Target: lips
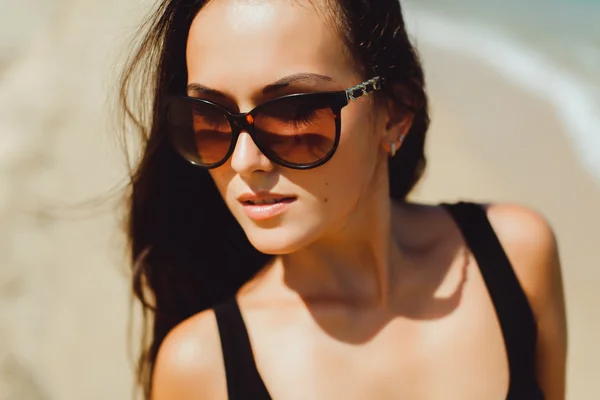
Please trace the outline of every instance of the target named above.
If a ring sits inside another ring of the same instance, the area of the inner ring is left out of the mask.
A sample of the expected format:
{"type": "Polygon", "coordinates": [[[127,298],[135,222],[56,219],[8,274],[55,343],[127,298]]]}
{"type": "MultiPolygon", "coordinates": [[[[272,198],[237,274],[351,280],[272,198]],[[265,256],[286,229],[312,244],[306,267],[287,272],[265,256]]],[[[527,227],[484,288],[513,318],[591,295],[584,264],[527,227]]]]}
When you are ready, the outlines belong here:
{"type": "Polygon", "coordinates": [[[296,198],[295,196],[268,192],[260,192],[256,193],[250,193],[244,194],[238,197],[238,201],[244,204],[275,204],[280,202],[292,200],[296,198]]]}
{"type": "Polygon", "coordinates": [[[283,202],[288,202],[294,199],[290,197],[286,198],[273,198],[257,199],[244,201],[243,204],[254,205],[260,205],[275,204],[283,202]]]}
{"type": "Polygon", "coordinates": [[[269,219],[284,213],[297,198],[294,196],[265,192],[260,193],[249,193],[241,196],[237,199],[242,205],[245,212],[248,217],[256,221],[269,219]]]}

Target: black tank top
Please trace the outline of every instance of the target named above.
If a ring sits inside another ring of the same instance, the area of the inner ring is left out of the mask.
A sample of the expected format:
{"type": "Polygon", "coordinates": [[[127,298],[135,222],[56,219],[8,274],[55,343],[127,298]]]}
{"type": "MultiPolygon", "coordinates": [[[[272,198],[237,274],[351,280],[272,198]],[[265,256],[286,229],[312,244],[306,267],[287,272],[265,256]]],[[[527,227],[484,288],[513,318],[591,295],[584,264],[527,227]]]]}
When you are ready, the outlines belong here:
{"type": "MultiPolygon", "coordinates": [[[[503,335],[508,361],[510,381],[507,400],[543,400],[544,396],[536,380],[534,372],[534,362],[537,331],[534,318],[531,308],[511,265],[487,217],[485,210],[478,204],[461,202],[456,204],[443,204],[453,217],[478,264],[495,309],[503,335]]],[[[271,398],[256,367],[248,334],[237,301],[233,299],[214,308],[220,336],[226,375],[229,400],[270,400],[271,398]]]]}

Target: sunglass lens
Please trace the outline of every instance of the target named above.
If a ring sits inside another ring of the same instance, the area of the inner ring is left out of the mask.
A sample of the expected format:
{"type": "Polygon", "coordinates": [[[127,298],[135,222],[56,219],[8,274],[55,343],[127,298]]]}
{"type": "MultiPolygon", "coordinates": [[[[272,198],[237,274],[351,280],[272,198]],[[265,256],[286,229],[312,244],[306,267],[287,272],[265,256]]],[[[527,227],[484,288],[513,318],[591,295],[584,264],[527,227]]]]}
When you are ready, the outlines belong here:
{"type": "Polygon", "coordinates": [[[208,167],[220,163],[227,155],[231,146],[232,138],[232,129],[228,119],[222,110],[212,104],[181,98],[171,102],[168,111],[169,128],[176,148],[187,159],[199,165],[208,167]]]}
{"type": "Polygon", "coordinates": [[[328,157],[334,149],[336,138],[336,117],[330,106],[322,104],[309,96],[293,96],[265,104],[255,116],[254,124],[257,142],[273,156],[288,164],[299,166],[304,166],[316,163],[328,157]]]}

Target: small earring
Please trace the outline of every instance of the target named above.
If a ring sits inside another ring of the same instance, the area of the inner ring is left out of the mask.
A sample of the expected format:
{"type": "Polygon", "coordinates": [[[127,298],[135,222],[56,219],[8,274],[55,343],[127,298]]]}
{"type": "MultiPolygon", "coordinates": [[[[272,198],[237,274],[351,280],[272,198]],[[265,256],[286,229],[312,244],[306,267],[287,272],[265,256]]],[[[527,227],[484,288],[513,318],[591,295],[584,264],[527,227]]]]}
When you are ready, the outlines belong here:
{"type": "Polygon", "coordinates": [[[397,150],[396,147],[396,143],[392,141],[390,141],[390,156],[393,158],[395,155],[397,150]]]}

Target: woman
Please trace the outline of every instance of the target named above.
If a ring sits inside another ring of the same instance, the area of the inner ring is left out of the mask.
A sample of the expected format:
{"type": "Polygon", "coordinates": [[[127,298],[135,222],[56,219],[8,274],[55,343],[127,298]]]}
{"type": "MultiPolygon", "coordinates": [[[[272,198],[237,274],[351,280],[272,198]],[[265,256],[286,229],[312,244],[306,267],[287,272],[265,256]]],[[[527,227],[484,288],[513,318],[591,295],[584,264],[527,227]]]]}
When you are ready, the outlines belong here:
{"type": "Polygon", "coordinates": [[[146,34],[126,73],[122,93],[130,117],[136,116],[128,99],[153,101],[150,113],[138,115],[134,121],[146,134],[143,154],[132,179],[129,229],[134,265],[134,293],[153,315],[150,343],[140,359],[139,377],[148,400],[216,399],[563,399],[565,390],[565,316],[560,269],[553,233],[541,215],[517,205],[419,205],[405,200],[425,168],[423,152],[428,116],[422,69],[407,36],[397,0],[366,1],[164,0],[146,27],[146,34]],[[134,83],[152,92],[131,90],[134,83]]]}

